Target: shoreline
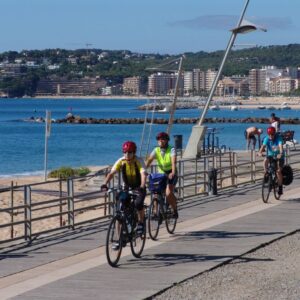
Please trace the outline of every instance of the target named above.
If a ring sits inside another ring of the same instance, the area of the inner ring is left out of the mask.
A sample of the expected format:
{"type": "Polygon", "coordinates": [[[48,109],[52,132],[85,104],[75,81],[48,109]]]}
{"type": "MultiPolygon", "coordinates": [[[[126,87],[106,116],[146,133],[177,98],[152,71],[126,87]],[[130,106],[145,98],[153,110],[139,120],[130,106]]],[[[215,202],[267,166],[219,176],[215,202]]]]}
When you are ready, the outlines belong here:
{"type": "MultiPolygon", "coordinates": [[[[85,96],[81,95],[46,95],[42,96],[38,96],[19,98],[0,98],[0,100],[4,100],[19,99],[17,100],[26,99],[55,99],[64,100],[68,99],[73,100],[80,99],[111,100],[145,100],[149,99],[154,100],[172,100],[174,96],[159,96],[137,95],[132,96],[128,95],[112,95],[108,96],[100,95],[89,95],[85,96]]],[[[272,105],[277,104],[273,102],[277,102],[279,105],[286,101],[289,104],[300,104],[300,96],[263,96],[251,97],[248,99],[242,99],[241,97],[237,97],[234,99],[231,97],[224,97],[214,96],[212,101],[222,101],[231,103],[236,102],[240,102],[244,104],[256,105],[264,104],[268,104],[272,105]]],[[[208,97],[200,96],[181,96],[176,99],[179,101],[196,102],[202,100],[204,100],[208,97]]]]}

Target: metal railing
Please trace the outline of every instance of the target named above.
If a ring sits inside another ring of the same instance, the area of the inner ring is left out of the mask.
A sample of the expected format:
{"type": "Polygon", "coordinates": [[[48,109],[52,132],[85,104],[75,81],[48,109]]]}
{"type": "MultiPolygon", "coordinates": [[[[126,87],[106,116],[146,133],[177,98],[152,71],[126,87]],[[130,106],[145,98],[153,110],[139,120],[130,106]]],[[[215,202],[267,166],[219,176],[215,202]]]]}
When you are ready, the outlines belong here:
{"type": "MultiPolygon", "coordinates": [[[[111,216],[114,198],[114,193],[107,194],[100,191],[100,186],[110,169],[105,167],[100,174],[66,179],[61,179],[19,186],[12,182],[10,186],[0,189],[0,244],[20,240],[30,241],[38,236],[59,230],[74,229],[78,226],[93,221],[105,220],[111,216]]],[[[177,186],[178,194],[178,201],[182,202],[187,199],[196,198],[201,195],[210,193],[211,184],[209,174],[212,169],[216,170],[216,182],[218,191],[242,184],[256,182],[263,177],[263,158],[258,158],[255,151],[245,152],[220,152],[193,159],[184,159],[178,160],[178,182],[177,186]]],[[[294,170],[299,171],[300,161],[300,147],[292,150],[286,148],[286,162],[291,165],[294,170]]],[[[121,177],[118,173],[109,186],[115,188],[121,185],[121,177]]],[[[157,166],[152,166],[150,172],[155,172],[157,166]]]]}

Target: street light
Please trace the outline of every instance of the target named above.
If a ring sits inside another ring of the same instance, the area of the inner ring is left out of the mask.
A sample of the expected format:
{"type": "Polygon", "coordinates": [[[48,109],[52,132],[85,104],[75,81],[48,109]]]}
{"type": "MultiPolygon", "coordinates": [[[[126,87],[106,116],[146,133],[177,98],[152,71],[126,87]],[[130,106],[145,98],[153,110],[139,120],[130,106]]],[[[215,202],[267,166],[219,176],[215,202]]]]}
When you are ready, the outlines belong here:
{"type": "Polygon", "coordinates": [[[191,134],[183,156],[184,158],[191,157],[196,157],[201,150],[201,142],[205,134],[206,127],[202,125],[210,103],[216,89],[222,70],[227,58],[230,51],[234,43],[237,34],[243,34],[259,29],[266,31],[265,29],[258,26],[247,21],[243,20],[244,16],[246,10],[250,0],[246,0],[245,5],[242,12],[238,23],[236,27],[231,30],[232,33],[229,41],[223,58],[218,71],[211,88],[210,93],[207,100],[198,124],[193,126],[191,134]]]}

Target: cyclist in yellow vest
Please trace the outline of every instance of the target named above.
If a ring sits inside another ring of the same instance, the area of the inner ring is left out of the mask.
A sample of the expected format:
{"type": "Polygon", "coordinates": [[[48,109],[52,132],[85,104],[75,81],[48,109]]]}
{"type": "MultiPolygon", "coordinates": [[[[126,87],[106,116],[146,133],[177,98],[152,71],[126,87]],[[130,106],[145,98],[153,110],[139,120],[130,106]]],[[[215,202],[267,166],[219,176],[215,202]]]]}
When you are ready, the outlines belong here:
{"type": "Polygon", "coordinates": [[[146,168],[150,166],[154,159],[156,159],[158,167],[158,173],[164,173],[167,175],[168,179],[166,191],[166,195],[168,203],[170,204],[174,212],[174,218],[178,218],[177,204],[177,200],[174,194],[175,185],[176,185],[178,177],[177,178],[176,163],[176,153],[175,148],[169,145],[169,136],[166,132],[162,132],[157,134],[156,138],[159,146],[154,149],[147,160],[146,164],[146,168]]]}
{"type": "MultiPolygon", "coordinates": [[[[134,203],[136,208],[138,212],[138,218],[137,233],[142,234],[144,230],[144,201],[146,194],[146,190],[145,186],[146,180],[146,174],[144,161],[140,158],[135,155],[137,147],[135,143],[131,141],[127,141],[123,144],[122,149],[124,156],[118,159],[113,166],[110,172],[106,177],[104,183],[101,187],[101,191],[107,191],[108,189],[107,185],[117,172],[119,171],[122,173],[123,183],[126,189],[130,188],[138,193],[136,197],[135,196],[134,203]]],[[[125,202],[128,200],[127,198],[125,202]]]]}

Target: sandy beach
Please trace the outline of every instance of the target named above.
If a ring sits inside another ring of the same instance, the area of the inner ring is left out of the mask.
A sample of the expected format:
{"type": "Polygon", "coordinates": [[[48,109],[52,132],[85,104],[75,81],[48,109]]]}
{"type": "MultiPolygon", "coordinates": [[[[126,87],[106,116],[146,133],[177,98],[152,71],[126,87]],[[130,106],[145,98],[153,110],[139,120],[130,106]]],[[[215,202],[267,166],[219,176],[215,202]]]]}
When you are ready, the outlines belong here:
{"type": "MultiPolygon", "coordinates": [[[[218,96],[214,96],[212,101],[220,101],[225,102],[227,101],[231,103],[234,101],[241,103],[240,106],[247,109],[256,109],[260,106],[266,106],[266,110],[271,106],[277,108],[275,109],[280,109],[281,105],[285,103],[289,106],[294,109],[300,109],[300,96],[287,97],[281,96],[259,97],[251,97],[248,99],[243,99],[238,97],[233,100],[231,97],[227,98],[222,98],[218,96]]],[[[122,95],[118,96],[101,96],[97,95],[93,96],[40,96],[31,99],[55,99],[59,100],[64,99],[73,99],[71,100],[81,99],[112,100],[129,100],[127,99],[136,100],[145,100],[150,99],[165,102],[168,98],[171,102],[173,100],[173,96],[148,96],[144,95],[134,96],[126,96],[122,95]]],[[[177,102],[182,102],[180,101],[189,102],[196,102],[200,100],[205,100],[205,97],[195,96],[190,97],[178,97],[177,102]]],[[[222,106],[226,107],[226,105],[222,106]]],[[[229,106],[232,104],[227,105],[229,106]]]]}
{"type": "MultiPolygon", "coordinates": [[[[32,219],[44,216],[46,211],[47,215],[55,214],[60,211],[67,212],[68,208],[67,201],[63,199],[61,207],[59,205],[59,196],[60,192],[63,196],[67,196],[67,184],[64,180],[61,185],[55,178],[51,178],[45,183],[43,174],[38,176],[24,176],[4,177],[0,178],[0,189],[14,187],[13,194],[10,189],[0,192],[0,209],[8,209],[13,206],[18,208],[14,209],[13,214],[9,211],[0,211],[1,225],[13,221],[15,222],[24,220],[24,192],[24,188],[15,188],[18,186],[34,184],[31,188],[31,203],[34,205],[31,217],[32,219]],[[45,205],[41,202],[54,200],[54,203],[45,205]]],[[[104,202],[104,195],[97,194],[94,198],[85,202],[79,201],[80,197],[76,200],[79,202],[74,204],[74,209],[81,209],[75,213],[77,223],[90,219],[97,218],[105,214],[104,207],[85,209],[86,206],[95,205],[100,204],[104,202]]],[[[65,225],[69,216],[65,213],[62,218],[57,216],[32,222],[32,233],[60,227],[60,224],[65,225]]],[[[101,181],[104,179],[104,174],[100,177],[92,177],[84,181],[74,180],[74,195],[79,195],[82,193],[94,191],[95,187],[94,179],[96,178],[101,181]]],[[[10,238],[13,234],[14,237],[22,236],[24,229],[24,224],[16,225],[12,228],[10,227],[0,228],[0,241],[10,238]]],[[[104,168],[100,166],[90,166],[91,174],[104,168]]]]}

